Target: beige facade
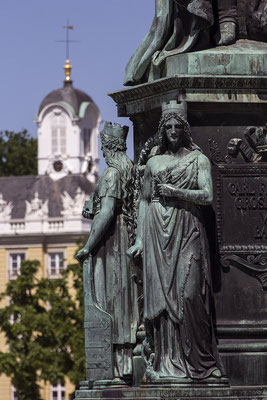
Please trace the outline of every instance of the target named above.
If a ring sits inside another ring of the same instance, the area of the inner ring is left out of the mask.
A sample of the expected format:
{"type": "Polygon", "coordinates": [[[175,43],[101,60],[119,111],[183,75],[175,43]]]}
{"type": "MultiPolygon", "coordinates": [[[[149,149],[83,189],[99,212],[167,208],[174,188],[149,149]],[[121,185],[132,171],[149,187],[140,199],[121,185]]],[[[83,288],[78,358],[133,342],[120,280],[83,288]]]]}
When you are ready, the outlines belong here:
{"type": "MultiPolygon", "coordinates": [[[[99,127],[102,119],[98,108],[90,96],[78,89],[74,88],[69,74],[71,67],[68,60],[65,66],[66,75],[63,87],[49,93],[43,100],[39,108],[36,121],[37,125],[38,145],[38,176],[20,176],[0,177],[0,293],[4,292],[8,279],[15,279],[20,270],[21,263],[24,259],[40,261],[41,268],[38,273],[40,278],[45,277],[52,279],[58,277],[67,264],[74,262],[74,255],[78,239],[87,237],[91,227],[91,221],[84,219],[81,214],[84,203],[88,199],[94,188],[94,184],[98,175],[98,143],[99,127]]],[[[48,383],[42,385],[41,393],[43,400],[67,400],[74,389],[67,379],[62,387],[60,383],[53,387],[48,383]]],[[[15,395],[9,378],[1,374],[0,379],[0,400],[15,400],[15,395]]],[[[5,337],[0,334],[0,350],[4,351],[6,347],[5,337]]],[[[5,306],[9,299],[4,299],[0,306],[5,306]]]]}
{"type": "MultiPolygon", "coordinates": [[[[25,254],[25,259],[34,260],[39,260],[41,267],[39,273],[39,277],[48,277],[51,267],[51,259],[49,259],[49,254],[63,254],[64,259],[63,264],[64,267],[69,264],[75,262],[74,254],[77,247],[73,235],[71,240],[64,236],[61,237],[61,244],[58,236],[56,245],[51,238],[51,239],[49,244],[40,244],[18,245],[12,244],[13,241],[11,237],[6,247],[0,246],[0,292],[4,291],[7,283],[12,274],[10,273],[11,263],[11,256],[18,254],[25,254]]],[[[74,387],[67,378],[63,385],[59,382],[57,386],[52,386],[49,382],[45,383],[41,381],[41,395],[43,400],[68,400],[70,394],[74,391],[74,387]]],[[[11,383],[11,379],[4,375],[0,375],[0,400],[17,400],[11,383]]],[[[6,347],[6,343],[4,335],[0,333],[0,350],[5,351],[6,347]]],[[[5,306],[9,299],[4,299],[1,304],[1,306],[5,306]]],[[[51,279],[61,274],[60,271],[52,276],[51,279]]],[[[54,258],[55,264],[59,264],[59,259],[54,258]]]]}

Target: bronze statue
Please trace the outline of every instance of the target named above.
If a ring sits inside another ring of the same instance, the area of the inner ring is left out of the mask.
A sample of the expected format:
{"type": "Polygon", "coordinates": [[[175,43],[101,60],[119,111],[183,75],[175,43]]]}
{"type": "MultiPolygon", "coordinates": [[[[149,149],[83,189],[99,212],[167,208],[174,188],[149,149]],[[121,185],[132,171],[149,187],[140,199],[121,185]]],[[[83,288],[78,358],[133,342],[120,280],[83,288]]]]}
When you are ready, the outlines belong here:
{"type": "Polygon", "coordinates": [[[190,127],[185,116],[185,109],[171,101],[170,105],[165,104],[157,135],[148,141],[140,156],[138,168],[142,170],[142,165],[146,163],[138,213],[138,221],[136,242],[128,251],[128,256],[137,257],[143,254],[144,316],[146,327],[145,354],[148,348],[150,352],[146,373],[147,379],[155,382],[166,378],[183,379],[205,379],[211,377],[218,379],[223,375],[214,334],[211,312],[212,289],[208,247],[202,216],[201,207],[210,204],[213,198],[212,181],[209,161],[197,145],[193,143],[190,132],[190,127]]]}
{"type": "MultiPolygon", "coordinates": [[[[133,164],[126,154],[126,139],[129,127],[122,127],[118,124],[106,122],[104,129],[101,133],[102,150],[108,167],[100,178],[95,187],[94,198],[95,207],[92,228],[88,240],[83,249],[78,252],[77,258],[81,263],[92,254],[93,264],[92,269],[95,295],[97,306],[111,315],[113,323],[114,369],[114,378],[120,378],[128,382],[132,375],[132,359],[133,345],[136,341],[136,329],[138,321],[138,314],[135,284],[132,279],[132,264],[126,254],[131,242],[133,232],[132,219],[133,181],[133,164]]],[[[88,219],[93,212],[85,204],[83,216],[88,219]]]]}
{"type": "Polygon", "coordinates": [[[149,80],[150,66],[160,67],[168,56],[212,47],[233,44],[239,38],[250,39],[260,41],[267,41],[267,5],[265,0],[218,0],[214,2],[210,0],[155,0],[155,16],[150,29],[146,36],[128,63],[124,79],[124,85],[135,85],[149,80]],[[237,9],[242,9],[242,14],[238,16],[237,9]]]}

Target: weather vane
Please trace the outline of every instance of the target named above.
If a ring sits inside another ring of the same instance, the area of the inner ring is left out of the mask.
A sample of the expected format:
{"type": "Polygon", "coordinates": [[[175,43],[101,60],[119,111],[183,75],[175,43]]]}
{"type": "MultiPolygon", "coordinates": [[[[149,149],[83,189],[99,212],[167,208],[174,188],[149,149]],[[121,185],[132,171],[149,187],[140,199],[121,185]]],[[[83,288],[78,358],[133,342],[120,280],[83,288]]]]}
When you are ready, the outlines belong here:
{"type": "Polygon", "coordinates": [[[70,40],[69,37],[69,31],[74,29],[74,26],[69,24],[69,20],[67,20],[67,23],[64,27],[63,25],[63,29],[66,29],[66,39],[64,40],[57,40],[57,42],[61,42],[66,43],[66,63],[64,67],[66,76],[65,81],[70,81],[71,83],[70,75],[72,66],[70,65],[69,54],[69,44],[72,43],[77,42],[81,42],[77,40],[70,40]]]}

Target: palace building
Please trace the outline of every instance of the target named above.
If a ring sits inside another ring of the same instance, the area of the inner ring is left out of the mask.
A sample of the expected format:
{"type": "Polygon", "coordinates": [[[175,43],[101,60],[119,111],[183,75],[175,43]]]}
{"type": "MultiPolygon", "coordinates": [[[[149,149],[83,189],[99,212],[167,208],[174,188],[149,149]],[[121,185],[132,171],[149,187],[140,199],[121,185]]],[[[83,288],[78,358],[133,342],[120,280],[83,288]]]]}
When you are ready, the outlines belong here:
{"type": "MultiPolygon", "coordinates": [[[[88,237],[91,222],[82,217],[81,212],[85,200],[92,193],[98,173],[98,163],[99,159],[98,144],[99,128],[101,121],[101,116],[97,106],[89,95],[74,87],[70,77],[71,67],[68,59],[65,65],[65,78],[63,87],[49,93],[42,101],[36,118],[38,133],[38,176],[20,176],[0,177],[0,229],[1,233],[0,242],[0,292],[4,291],[8,280],[13,279],[19,274],[22,259],[40,260],[42,277],[48,277],[52,279],[58,277],[67,264],[73,262],[73,257],[77,246],[76,241],[82,237],[88,237]]],[[[56,386],[44,385],[42,389],[42,396],[44,400],[65,400],[74,389],[71,385],[66,382],[56,386]]],[[[0,398],[4,400],[16,400],[16,395],[9,378],[1,375],[0,380],[0,398]]],[[[0,338],[0,348],[4,349],[6,345],[3,334],[0,338]]]]}

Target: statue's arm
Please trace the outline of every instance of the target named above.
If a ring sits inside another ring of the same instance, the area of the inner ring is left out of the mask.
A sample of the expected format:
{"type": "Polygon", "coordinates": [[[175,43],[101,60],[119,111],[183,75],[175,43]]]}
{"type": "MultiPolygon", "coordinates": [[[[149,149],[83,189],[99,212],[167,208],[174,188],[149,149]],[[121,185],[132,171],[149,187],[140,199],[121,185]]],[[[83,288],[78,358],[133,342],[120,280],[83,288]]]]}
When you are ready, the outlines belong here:
{"type": "Polygon", "coordinates": [[[173,185],[165,184],[159,184],[158,186],[160,195],[164,197],[170,197],[195,203],[201,205],[208,205],[212,203],[213,197],[213,190],[211,172],[211,168],[210,163],[206,156],[202,154],[198,156],[198,189],[186,189],[178,188],[173,185]]]}
{"type": "Polygon", "coordinates": [[[114,215],[116,203],[116,199],[110,196],[106,196],[101,198],[101,204],[100,211],[94,217],[89,237],[83,249],[82,249],[77,253],[76,257],[81,263],[85,257],[92,253],[92,252],[95,247],[99,242],[109,227],[114,215]]]}
{"type": "Polygon", "coordinates": [[[138,208],[137,232],[135,244],[131,247],[130,247],[127,253],[129,256],[134,258],[139,256],[143,251],[143,240],[144,224],[145,218],[147,211],[148,205],[151,198],[151,171],[148,163],[145,170],[144,181],[138,208]]]}

